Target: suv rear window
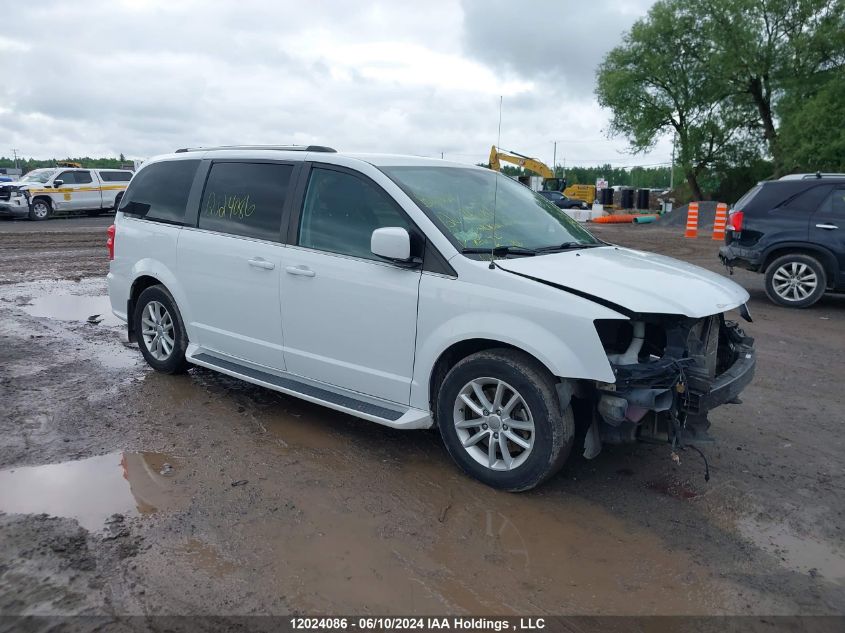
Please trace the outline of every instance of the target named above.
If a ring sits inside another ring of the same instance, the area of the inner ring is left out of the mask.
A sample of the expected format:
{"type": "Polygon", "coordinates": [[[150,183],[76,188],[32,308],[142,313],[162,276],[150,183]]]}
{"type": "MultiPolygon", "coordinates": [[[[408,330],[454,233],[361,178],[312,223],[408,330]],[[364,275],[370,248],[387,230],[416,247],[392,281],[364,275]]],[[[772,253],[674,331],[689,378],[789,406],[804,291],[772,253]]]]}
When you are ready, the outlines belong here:
{"type": "Polygon", "coordinates": [[[753,199],[762,189],[762,185],[758,184],[747,192],[747,193],[740,198],[733,207],[733,210],[738,211],[742,211],[753,199]]]}
{"type": "Polygon", "coordinates": [[[200,160],[172,160],[154,163],[142,168],[131,182],[121,202],[119,210],[130,216],[170,223],[180,224],[184,222],[185,209],[195,174],[200,163],[200,160]]]}
{"type": "Polygon", "coordinates": [[[287,194],[293,166],[284,164],[224,162],[212,165],[203,193],[198,224],[199,228],[271,241],[280,241],[282,211],[287,194]]]}

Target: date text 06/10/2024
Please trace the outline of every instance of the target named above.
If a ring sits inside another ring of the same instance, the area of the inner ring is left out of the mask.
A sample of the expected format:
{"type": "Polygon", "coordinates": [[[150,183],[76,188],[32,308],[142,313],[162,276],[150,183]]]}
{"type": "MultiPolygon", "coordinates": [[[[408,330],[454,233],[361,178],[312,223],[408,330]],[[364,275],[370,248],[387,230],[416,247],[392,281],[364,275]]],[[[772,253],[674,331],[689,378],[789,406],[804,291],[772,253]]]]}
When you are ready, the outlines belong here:
{"type": "Polygon", "coordinates": [[[356,629],[363,630],[457,630],[467,632],[484,631],[535,630],[545,629],[545,618],[530,618],[526,617],[508,618],[458,617],[362,617],[358,618],[336,617],[296,617],[289,619],[292,630],[315,630],[319,631],[356,629]]]}

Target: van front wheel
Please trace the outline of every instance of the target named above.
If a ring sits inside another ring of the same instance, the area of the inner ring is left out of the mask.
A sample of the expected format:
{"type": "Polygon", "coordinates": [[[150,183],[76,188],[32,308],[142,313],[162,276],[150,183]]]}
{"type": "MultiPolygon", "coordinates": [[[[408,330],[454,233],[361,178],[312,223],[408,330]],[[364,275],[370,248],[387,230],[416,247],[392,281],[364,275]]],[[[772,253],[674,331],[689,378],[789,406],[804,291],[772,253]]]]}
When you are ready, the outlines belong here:
{"type": "Polygon", "coordinates": [[[447,449],[454,461],[468,474],[493,487],[510,491],[525,491],[538,485],[559,471],[571,451],[574,435],[574,420],[571,408],[561,411],[553,376],[531,356],[513,349],[494,349],[476,353],[462,360],[451,369],[440,387],[436,407],[437,422],[447,449]]]}

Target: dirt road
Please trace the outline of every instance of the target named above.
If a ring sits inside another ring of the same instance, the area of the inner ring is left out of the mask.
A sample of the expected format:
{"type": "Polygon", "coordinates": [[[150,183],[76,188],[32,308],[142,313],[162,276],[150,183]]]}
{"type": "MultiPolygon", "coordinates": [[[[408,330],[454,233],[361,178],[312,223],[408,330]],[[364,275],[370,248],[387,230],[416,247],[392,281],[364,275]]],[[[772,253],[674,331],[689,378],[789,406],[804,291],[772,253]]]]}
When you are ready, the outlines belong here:
{"type": "MultiPolygon", "coordinates": [[[[561,474],[537,491],[519,495],[496,492],[465,477],[453,466],[434,431],[394,431],[200,369],[174,378],[150,371],[106,308],[105,219],[50,223],[0,222],[0,613],[203,614],[307,613],[380,614],[845,614],[845,465],[843,374],[845,297],[825,297],[815,308],[799,311],[775,307],[765,299],[758,276],[738,273],[736,279],[751,290],[754,322],[745,329],[758,340],[759,370],[741,405],[724,406],[711,416],[717,444],[705,450],[713,478],[706,484],[700,456],[685,451],[676,465],[667,447],[646,445],[606,450],[593,462],[574,455],[561,474]],[[87,322],[96,313],[106,318],[95,325],[87,322]]],[[[716,241],[686,241],[664,228],[625,226],[599,229],[606,240],[671,255],[718,270],[716,241]]]]}

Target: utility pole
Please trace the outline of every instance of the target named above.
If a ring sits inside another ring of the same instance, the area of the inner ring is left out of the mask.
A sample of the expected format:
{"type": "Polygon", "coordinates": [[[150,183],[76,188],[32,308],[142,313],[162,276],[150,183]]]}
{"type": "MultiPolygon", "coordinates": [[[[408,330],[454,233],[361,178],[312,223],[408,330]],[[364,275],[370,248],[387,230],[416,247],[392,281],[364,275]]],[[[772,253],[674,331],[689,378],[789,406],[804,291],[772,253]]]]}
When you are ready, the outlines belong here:
{"type": "Polygon", "coordinates": [[[444,157],[444,153],[445,152],[441,151],[441,159],[445,158],[444,157]]]}
{"type": "Polygon", "coordinates": [[[556,156],[556,150],[557,140],[552,143],[554,144],[553,157],[552,165],[553,173],[554,177],[557,177],[556,156]]]}
{"type": "Polygon", "coordinates": [[[19,150],[13,148],[12,150],[14,157],[14,163],[15,169],[18,169],[18,162],[17,153],[19,150]]]}
{"type": "Polygon", "coordinates": [[[671,192],[674,188],[674,176],[675,154],[675,148],[676,134],[673,130],[672,156],[671,160],[670,173],[670,186],[669,188],[671,192]]]}

